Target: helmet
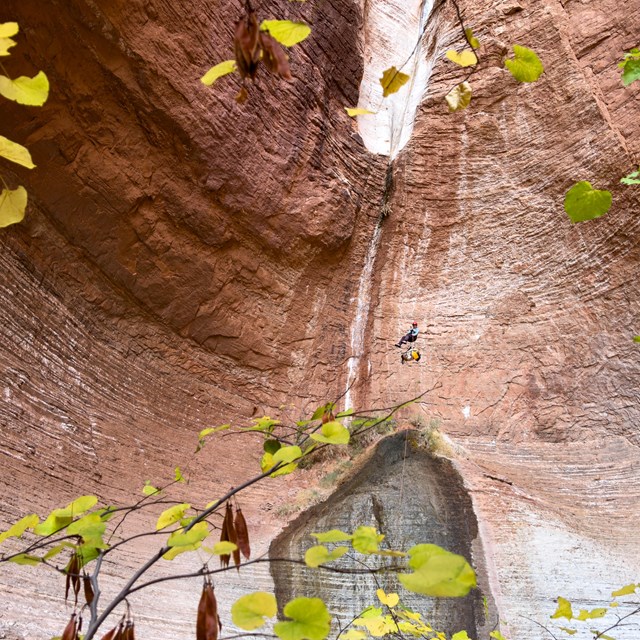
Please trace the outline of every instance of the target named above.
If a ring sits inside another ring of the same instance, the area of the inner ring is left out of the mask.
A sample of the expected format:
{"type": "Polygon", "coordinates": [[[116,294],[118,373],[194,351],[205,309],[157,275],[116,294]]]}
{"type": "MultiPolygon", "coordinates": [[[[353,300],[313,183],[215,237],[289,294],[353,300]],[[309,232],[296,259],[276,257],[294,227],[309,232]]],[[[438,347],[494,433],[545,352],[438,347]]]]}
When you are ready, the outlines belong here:
{"type": "Polygon", "coordinates": [[[418,325],[419,324],[415,321],[413,321],[412,326],[417,327],[418,325]]]}

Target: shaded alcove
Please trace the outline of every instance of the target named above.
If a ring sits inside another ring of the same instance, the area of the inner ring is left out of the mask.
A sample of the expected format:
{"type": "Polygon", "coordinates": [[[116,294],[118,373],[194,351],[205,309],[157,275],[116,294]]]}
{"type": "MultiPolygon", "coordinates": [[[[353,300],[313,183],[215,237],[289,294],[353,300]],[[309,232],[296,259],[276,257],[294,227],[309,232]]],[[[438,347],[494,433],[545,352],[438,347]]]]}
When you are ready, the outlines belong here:
{"type": "MultiPolygon", "coordinates": [[[[373,526],[386,535],[385,542],[392,549],[407,549],[418,543],[433,543],[466,557],[477,571],[480,588],[486,584],[483,558],[478,535],[478,527],[471,500],[455,467],[449,460],[433,456],[424,445],[420,431],[403,431],[381,441],[358,471],[335,491],[330,498],[308,510],[291,523],[270,545],[271,558],[300,558],[316,541],[308,534],[337,528],[349,532],[360,525],[373,526]]],[[[376,584],[369,575],[349,575],[311,570],[301,566],[278,562],[270,565],[279,604],[298,596],[322,597],[332,614],[344,626],[369,605],[379,605],[375,596],[376,584]]],[[[394,573],[378,575],[379,585],[389,592],[399,589],[402,605],[420,613],[436,629],[451,633],[464,629],[474,638],[486,623],[480,590],[475,590],[463,598],[429,598],[411,593],[399,587],[394,573]]],[[[356,566],[352,560],[343,557],[338,566],[356,566]]]]}

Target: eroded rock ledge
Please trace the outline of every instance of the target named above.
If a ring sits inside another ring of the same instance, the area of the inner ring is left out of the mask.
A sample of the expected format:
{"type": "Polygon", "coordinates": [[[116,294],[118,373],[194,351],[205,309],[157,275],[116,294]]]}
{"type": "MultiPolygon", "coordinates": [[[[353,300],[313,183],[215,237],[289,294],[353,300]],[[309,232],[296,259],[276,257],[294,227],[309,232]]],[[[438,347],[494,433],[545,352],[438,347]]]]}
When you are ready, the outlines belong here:
{"type": "MultiPolygon", "coordinates": [[[[302,558],[307,549],[317,543],[309,533],[339,529],[350,533],[359,525],[372,526],[385,534],[385,548],[405,550],[418,543],[433,543],[466,557],[478,570],[480,584],[485,588],[484,560],[478,534],[478,528],[471,501],[455,468],[448,459],[435,457],[428,451],[422,435],[417,431],[403,431],[381,441],[353,474],[324,502],[311,508],[291,523],[271,544],[269,556],[277,558],[302,558]]],[[[376,606],[375,585],[371,577],[336,574],[283,563],[274,563],[271,568],[278,601],[284,604],[297,595],[313,595],[323,598],[343,627],[368,606],[376,606]]],[[[423,614],[425,620],[438,630],[451,634],[464,629],[475,639],[486,624],[480,594],[476,591],[461,599],[436,599],[419,596],[401,589],[401,604],[423,614]]],[[[391,574],[378,576],[381,586],[388,593],[398,590],[398,582],[391,574]]],[[[339,560],[339,566],[359,567],[356,562],[339,560]]],[[[490,593],[485,589],[485,594],[491,599],[490,593]]]]}

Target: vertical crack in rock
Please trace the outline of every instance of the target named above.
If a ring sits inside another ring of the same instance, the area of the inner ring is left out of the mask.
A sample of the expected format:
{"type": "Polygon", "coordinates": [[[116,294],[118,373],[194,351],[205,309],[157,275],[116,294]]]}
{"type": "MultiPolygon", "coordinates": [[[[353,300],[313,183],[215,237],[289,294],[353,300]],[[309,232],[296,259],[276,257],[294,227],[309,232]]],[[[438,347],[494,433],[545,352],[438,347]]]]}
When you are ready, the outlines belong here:
{"type": "MultiPolygon", "coordinates": [[[[309,534],[337,528],[351,533],[359,525],[373,526],[386,535],[385,543],[389,548],[405,550],[418,543],[435,543],[468,559],[477,571],[480,587],[486,592],[485,566],[478,534],[478,526],[470,498],[457,471],[449,460],[435,458],[422,447],[419,431],[405,431],[383,440],[358,472],[342,485],[327,501],[312,508],[295,520],[275,539],[270,548],[270,556],[300,558],[316,542],[309,534]]],[[[375,594],[376,585],[370,576],[335,574],[282,563],[271,566],[278,602],[285,603],[295,596],[315,596],[323,598],[333,616],[344,626],[368,606],[378,604],[375,594]]],[[[399,591],[403,605],[420,612],[433,627],[449,634],[466,628],[471,637],[477,637],[485,624],[482,602],[477,589],[464,598],[441,599],[429,598],[410,593],[400,587],[394,573],[378,575],[379,586],[388,592],[399,591]]],[[[362,567],[345,557],[335,565],[362,567]]]]}
{"type": "Polygon", "coordinates": [[[368,150],[375,153],[395,158],[410,138],[417,109],[426,90],[436,57],[425,55],[426,49],[425,28],[433,10],[434,0],[371,0],[367,4],[365,30],[364,70],[360,90],[359,107],[368,109],[377,113],[358,117],[359,131],[368,150]],[[393,66],[411,76],[409,82],[396,93],[384,98],[380,81],[384,70],[393,66]]]}

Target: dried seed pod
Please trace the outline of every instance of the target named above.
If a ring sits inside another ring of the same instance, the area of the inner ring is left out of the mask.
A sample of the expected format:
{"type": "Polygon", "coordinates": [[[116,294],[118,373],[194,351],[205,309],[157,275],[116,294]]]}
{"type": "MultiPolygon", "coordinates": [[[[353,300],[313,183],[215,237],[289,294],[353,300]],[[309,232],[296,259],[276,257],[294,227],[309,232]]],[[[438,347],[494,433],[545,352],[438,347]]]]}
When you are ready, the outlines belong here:
{"type": "Polygon", "coordinates": [[[121,640],[135,640],[134,624],[133,620],[128,620],[122,632],[121,640]]]}
{"type": "MultiPolygon", "coordinates": [[[[233,510],[230,502],[228,501],[226,505],[226,510],[225,517],[228,523],[227,530],[229,538],[229,541],[237,545],[238,545],[238,539],[237,532],[235,526],[233,514],[233,510]]],[[[232,553],[233,553],[234,564],[239,567],[241,561],[240,556],[240,549],[236,548],[232,553]]]]}
{"type": "Polygon", "coordinates": [[[221,627],[217,609],[217,603],[214,592],[213,586],[208,576],[204,582],[203,589],[198,608],[196,628],[196,640],[217,640],[219,631],[221,627]]]}
{"type": "Polygon", "coordinates": [[[272,73],[278,75],[284,79],[288,80],[292,79],[287,55],[281,45],[271,36],[265,32],[260,32],[259,36],[263,54],[262,59],[268,70],[272,73]]]}
{"type": "Polygon", "coordinates": [[[119,624],[103,636],[101,640],[122,640],[121,629],[121,624],[119,624]]]}
{"type": "Polygon", "coordinates": [[[254,78],[256,74],[260,56],[259,43],[259,28],[257,18],[255,12],[250,11],[237,22],[234,37],[234,47],[236,60],[240,74],[243,79],[247,77],[254,78]]]}
{"type": "MultiPolygon", "coordinates": [[[[229,541],[228,520],[229,522],[228,511],[225,511],[225,514],[222,525],[220,539],[221,542],[229,541]]],[[[220,557],[220,562],[222,567],[228,567],[230,559],[230,554],[221,554],[220,557]]]]}
{"type": "Polygon", "coordinates": [[[335,419],[335,414],[330,410],[331,411],[326,411],[323,413],[321,421],[322,421],[322,424],[326,424],[328,422],[334,421],[335,419]]]}
{"type": "Polygon", "coordinates": [[[65,569],[66,576],[65,589],[65,602],[68,600],[69,586],[72,586],[75,598],[75,602],[77,605],[78,594],[80,590],[80,560],[77,554],[75,552],[65,569]]]}
{"type": "Polygon", "coordinates": [[[78,635],[78,631],[76,615],[77,614],[73,613],[61,636],[61,640],[77,640],[78,635]]]}
{"type": "Polygon", "coordinates": [[[85,599],[88,606],[90,606],[94,598],[94,594],[90,576],[85,574],[83,577],[83,582],[85,599]]]}
{"type": "Polygon", "coordinates": [[[237,508],[234,522],[237,538],[237,543],[242,554],[247,560],[250,559],[250,541],[247,527],[245,519],[241,509],[237,508]]]}

